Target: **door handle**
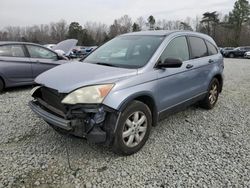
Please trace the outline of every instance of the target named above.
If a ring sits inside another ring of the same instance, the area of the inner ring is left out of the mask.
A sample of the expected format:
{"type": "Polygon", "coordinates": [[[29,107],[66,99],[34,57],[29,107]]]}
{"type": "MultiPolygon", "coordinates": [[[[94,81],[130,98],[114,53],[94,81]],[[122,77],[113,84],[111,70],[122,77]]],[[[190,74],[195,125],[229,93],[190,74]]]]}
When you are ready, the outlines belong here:
{"type": "Polygon", "coordinates": [[[35,62],[38,64],[40,64],[40,61],[38,60],[35,62]]]}
{"type": "Polygon", "coordinates": [[[211,59],[210,58],[208,62],[211,63],[213,63],[215,61],[211,59]]]}
{"type": "Polygon", "coordinates": [[[193,67],[193,65],[191,64],[189,64],[185,67],[188,69],[194,68],[193,67]]]}

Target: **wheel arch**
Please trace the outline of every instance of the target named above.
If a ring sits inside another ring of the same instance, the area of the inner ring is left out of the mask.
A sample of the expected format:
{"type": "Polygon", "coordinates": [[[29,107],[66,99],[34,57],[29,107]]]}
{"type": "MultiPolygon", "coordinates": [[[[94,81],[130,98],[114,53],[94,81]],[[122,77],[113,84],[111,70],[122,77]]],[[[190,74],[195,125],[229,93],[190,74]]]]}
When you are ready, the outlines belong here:
{"type": "Polygon", "coordinates": [[[123,101],[119,107],[119,111],[123,111],[132,101],[136,100],[141,102],[147,105],[149,108],[151,112],[152,116],[152,126],[156,126],[157,125],[158,117],[157,108],[156,103],[154,98],[151,94],[142,92],[143,93],[138,93],[131,96],[130,96],[123,101]]]}
{"type": "Polygon", "coordinates": [[[220,94],[222,92],[223,84],[223,76],[221,74],[217,74],[212,78],[216,78],[219,82],[220,85],[219,90],[220,94]]]}

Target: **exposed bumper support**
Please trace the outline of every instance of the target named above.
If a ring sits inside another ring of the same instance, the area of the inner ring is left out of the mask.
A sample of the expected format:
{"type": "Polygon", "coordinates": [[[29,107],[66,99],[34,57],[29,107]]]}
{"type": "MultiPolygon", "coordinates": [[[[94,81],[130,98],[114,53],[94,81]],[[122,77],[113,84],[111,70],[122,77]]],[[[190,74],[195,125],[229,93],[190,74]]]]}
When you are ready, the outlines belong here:
{"type": "Polygon", "coordinates": [[[29,101],[29,105],[33,112],[43,119],[47,122],[66,131],[67,131],[71,134],[82,137],[86,137],[89,142],[96,143],[103,143],[106,141],[107,137],[107,133],[100,128],[96,123],[102,123],[99,121],[105,121],[104,116],[103,119],[99,116],[103,114],[96,114],[95,118],[86,120],[78,119],[68,120],[61,117],[59,117],[49,112],[48,112],[42,108],[34,101],[29,101]]]}
{"type": "Polygon", "coordinates": [[[31,101],[30,100],[29,105],[33,112],[37,113],[36,114],[47,122],[48,122],[56,126],[68,131],[72,130],[71,123],[71,121],[70,120],[66,120],[62,118],[56,116],[44,110],[33,102],[31,101]]]}

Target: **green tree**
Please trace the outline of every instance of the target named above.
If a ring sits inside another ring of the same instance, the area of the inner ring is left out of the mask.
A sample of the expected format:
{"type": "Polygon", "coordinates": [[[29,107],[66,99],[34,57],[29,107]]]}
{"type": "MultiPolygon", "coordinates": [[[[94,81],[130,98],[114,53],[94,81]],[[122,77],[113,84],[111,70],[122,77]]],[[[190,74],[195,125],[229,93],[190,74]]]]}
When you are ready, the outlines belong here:
{"type": "Polygon", "coordinates": [[[141,30],[140,26],[136,23],[135,22],[132,26],[132,30],[133,32],[140,31],[141,30]]]}
{"type": "Polygon", "coordinates": [[[81,41],[80,39],[81,43],[79,44],[86,46],[91,46],[96,45],[96,42],[90,34],[88,30],[84,29],[83,29],[81,33],[81,41]]]}
{"type": "Polygon", "coordinates": [[[68,38],[71,38],[78,39],[79,43],[81,43],[82,35],[81,37],[83,30],[83,29],[81,25],[77,22],[72,22],[69,26],[68,34],[68,38]]]}
{"type": "Polygon", "coordinates": [[[237,0],[234,5],[234,9],[229,14],[229,24],[231,24],[234,29],[235,33],[234,34],[234,45],[237,46],[239,45],[241,33],[242,31],[243,25],[249,21],[250,11],[250,6],[248,1],[246,0],[237,0]]]}
{"type": "Polygon", "coordinates": [[[148,22],[150,29],[150,30],[154,30],[155,28],[155,23],[156,23],[155,19],[152,15],[148,17],[148,22]]]}
{"type": "Polygon", "coordinates": [[[207,12],[203,14],[203,19],[202,17],[201,23],[203,27],[203,31],[205,31],[205,33],[213,37],[215,37],[216,30],[216,26],[217,26],[219,22],[218,15],[216,11],[212,12],[207,12]]]}

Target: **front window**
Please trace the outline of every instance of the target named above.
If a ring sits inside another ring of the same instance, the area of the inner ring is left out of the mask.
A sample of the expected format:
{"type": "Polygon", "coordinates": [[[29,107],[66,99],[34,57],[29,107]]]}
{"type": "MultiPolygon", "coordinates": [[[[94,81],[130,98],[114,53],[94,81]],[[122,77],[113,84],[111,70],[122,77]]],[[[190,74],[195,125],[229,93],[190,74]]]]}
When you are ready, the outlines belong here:
{"type": "Polygon", "coordinates": [[[91,54],[85,59],[85,62],[90,63],[103,64],[103,65],[119,67],[128,68],[138,68],[142,67],[147,64],[147,63],[160,45],[164,38],[163,36],[120,36],[110,41],[99,48],[91,54]]]}
{"type": "Polygon", "coordinates": [[[57,60],[57,56],[56,53],[51,52],[51,51],[44,48],[38,46],[28,45],[27,44],[27,48],[31,58],[35,58],[50,59],[57,60]]]}
{"type": "Polygon", "coordinates": [[[161,56],[161,61],[163,61],[168,58],[173,59],[178,59],[182,61],[186,61],[189,60],[189,51],[187,42],[186,37],[176,37],[178,38],[173,39],[168,45],[161,56]]]}

